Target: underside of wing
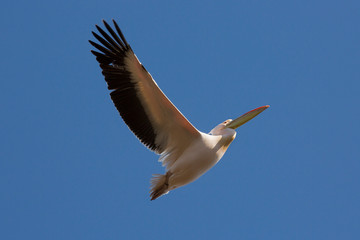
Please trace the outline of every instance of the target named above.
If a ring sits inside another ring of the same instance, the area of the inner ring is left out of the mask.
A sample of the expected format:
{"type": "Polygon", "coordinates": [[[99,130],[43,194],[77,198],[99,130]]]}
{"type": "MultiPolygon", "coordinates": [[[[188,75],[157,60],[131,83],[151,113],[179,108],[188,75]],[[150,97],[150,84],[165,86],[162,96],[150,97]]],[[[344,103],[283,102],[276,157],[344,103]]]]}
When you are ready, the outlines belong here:
{"type": "Polygon", "coordinates": [[[95,56],[100,65],[103,74],[108,85],[108,89],[113,91],[109,94],[113,102],[125,122],[131,130],[145,146],[159,154],[166,154],[186,148],[192,141],[201,135],[198,131],[181,113],[162,92],[150,75],[136,57],[117,24],[113,20],[116,32],[104,21],[103,21],[108,33],[96,26],[101,36],[93,32],[94,37],[102,44],[89,41],[98,51],[91,51],[95,56]]]}

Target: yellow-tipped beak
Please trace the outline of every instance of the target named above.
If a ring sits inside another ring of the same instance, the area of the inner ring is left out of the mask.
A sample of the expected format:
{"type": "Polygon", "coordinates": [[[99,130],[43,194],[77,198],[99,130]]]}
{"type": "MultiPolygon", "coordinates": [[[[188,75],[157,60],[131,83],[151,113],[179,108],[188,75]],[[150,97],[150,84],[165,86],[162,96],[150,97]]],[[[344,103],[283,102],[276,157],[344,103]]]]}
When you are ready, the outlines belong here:
{"type": "Polygon", "coordinates": [[[271,106],[267,105],[265,106],[259,107],[248,112],[237,118],[226,125],[227,128],[230,128],[235,129],[249,121],[265,110],[269,107],[271,106]]]}

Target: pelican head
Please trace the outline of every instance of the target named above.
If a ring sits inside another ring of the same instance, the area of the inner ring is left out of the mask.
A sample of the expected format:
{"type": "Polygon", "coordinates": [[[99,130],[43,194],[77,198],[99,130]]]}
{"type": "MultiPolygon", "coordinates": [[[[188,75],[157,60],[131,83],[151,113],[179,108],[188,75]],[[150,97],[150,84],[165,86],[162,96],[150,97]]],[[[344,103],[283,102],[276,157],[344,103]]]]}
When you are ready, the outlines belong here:
{"type": "Polygon", "coordinates": [[[210,134],[213,135],[222,135],[228,133],[235,133],[235,129],[239,127],[252,119],[265,110],[270,106],[268,105],[260,107],[259,107],[248,112],[235,119],[236,120],[229,119],[221,123],[211,130],[210,134]]]}
{"type": "Polygon", "coordinates": [[[209,134],[212,135],[221,135],[223,139],[222,140],[221,142],[225,147],[223,152],[225,152],[230,143],[234,140],[236,136],[236,131],[234,130],[252,119],[265,110],[270,106],[268,105],[265,106],[259,107],[248,112],[235,119],[236,120],[229,119],[221,123],[211,130],[209,134]]]}
{"type": "Polygon", "coordinates": [[[235,130],[227,127],[228,124],[234,120],[231,119],[229,119],[219,124],[214,128],[210,131],[210,135],[223,135],[227,133],[236,134],[235,130]]]}

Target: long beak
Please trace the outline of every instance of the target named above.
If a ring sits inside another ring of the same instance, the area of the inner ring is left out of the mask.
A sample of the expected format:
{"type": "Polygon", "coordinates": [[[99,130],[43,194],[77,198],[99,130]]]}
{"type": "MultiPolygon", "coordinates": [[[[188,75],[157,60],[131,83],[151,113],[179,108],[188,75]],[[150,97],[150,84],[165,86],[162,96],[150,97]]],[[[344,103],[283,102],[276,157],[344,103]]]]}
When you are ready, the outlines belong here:
{"type": "Polygon", "coordinates": [[[235,129],[239,127],[252,119],[265,110],[269,107],[271,106],[267,105],[265,106],[259,107],[248,112],[237,118],[226,125],[227,128],[230,128],[235,129]]]}

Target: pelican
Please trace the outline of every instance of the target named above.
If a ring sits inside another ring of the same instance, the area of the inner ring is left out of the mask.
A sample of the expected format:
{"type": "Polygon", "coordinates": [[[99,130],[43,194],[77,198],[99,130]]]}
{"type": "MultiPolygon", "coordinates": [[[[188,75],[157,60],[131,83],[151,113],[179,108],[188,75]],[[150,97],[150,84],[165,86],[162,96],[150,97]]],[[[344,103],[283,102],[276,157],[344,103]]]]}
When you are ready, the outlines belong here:
{"type": "Polygon", "coordinates": [[[152,201],[170,191],[188,184],[196,180],[216,164],[221,159],[236,135],[235,129],[247,122],[269,107],[269,105],[259,107],[242,115],[234,120],[229,119],[219,124],[207,134],[196,129],[171,102],[161,90],[150,74],[141,63],[126,40],[117,23],[113,20],[116,33],[107,22],[103,20],[104,25],[108,33],[96,25],[97,30],[102,36],[92,31],[93,36],[98,40],[99,44],[89,40],[90,44],[99,51],[91,50],[99,64],[110,92],[111,99],[127,126],[146,147],[160,155],[159,160],[166,169],[165,174],[154,174],[151,180],[150,195],[152,201]]]}

